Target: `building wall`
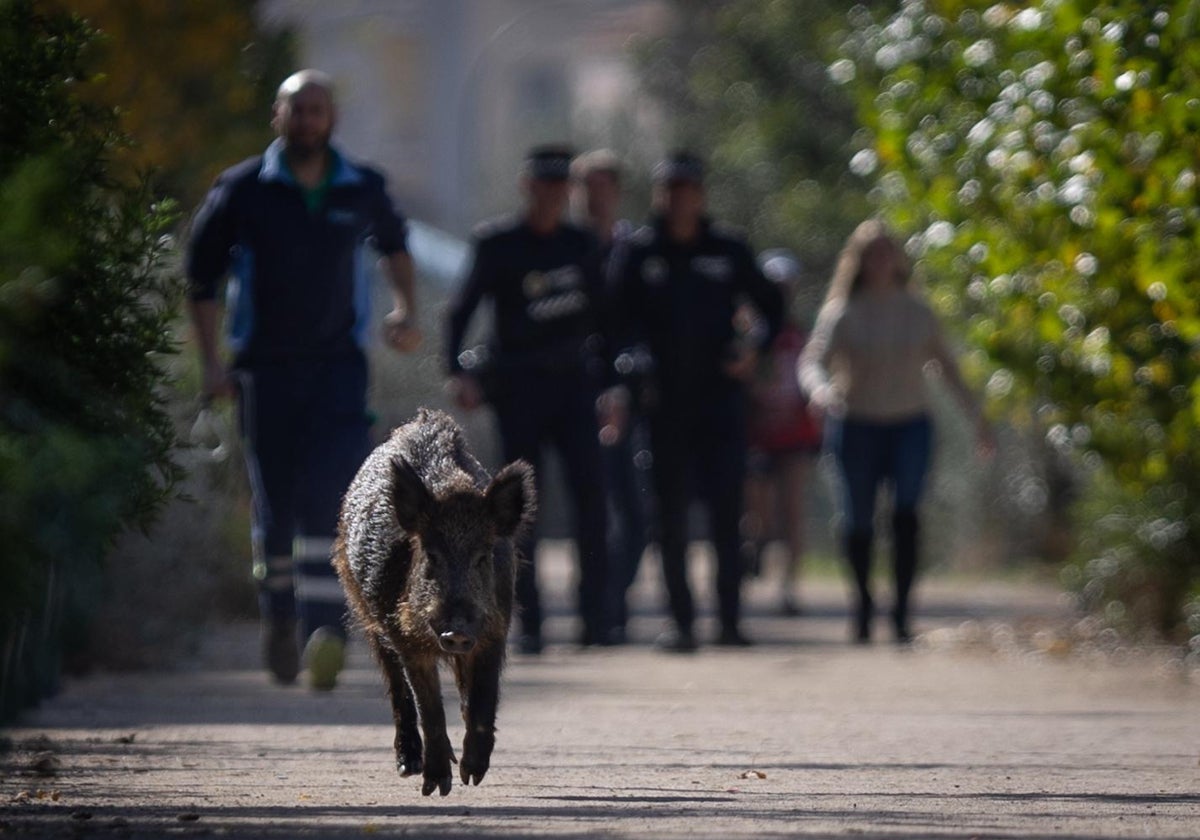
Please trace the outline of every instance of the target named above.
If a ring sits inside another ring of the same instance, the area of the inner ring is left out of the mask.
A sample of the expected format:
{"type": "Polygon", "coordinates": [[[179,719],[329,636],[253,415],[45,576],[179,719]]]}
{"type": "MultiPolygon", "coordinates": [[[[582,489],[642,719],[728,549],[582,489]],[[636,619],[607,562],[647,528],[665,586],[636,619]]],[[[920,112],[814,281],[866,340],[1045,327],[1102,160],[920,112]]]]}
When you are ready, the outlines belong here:
{"type": "Polygon", "coordinates": [[[662,0],[357,0],[329,4],[319,0],[267,0],[262,9],[267,23],[288,25],[296,31],[302,64],[329,71],[337,80],[340,115],[338,140],[350,154],[372,162],[387,171],[396,197],[410,215],[456,233],[466,233],[476,221],[513,206],[518,167],[525,148],[536,142],[565,141],[583,147],[601,143],[643,155],[657,151],[653,117],[647,119],[627,50],[630,37],[651,37],[669,23],[669,10],[662,0]]]}

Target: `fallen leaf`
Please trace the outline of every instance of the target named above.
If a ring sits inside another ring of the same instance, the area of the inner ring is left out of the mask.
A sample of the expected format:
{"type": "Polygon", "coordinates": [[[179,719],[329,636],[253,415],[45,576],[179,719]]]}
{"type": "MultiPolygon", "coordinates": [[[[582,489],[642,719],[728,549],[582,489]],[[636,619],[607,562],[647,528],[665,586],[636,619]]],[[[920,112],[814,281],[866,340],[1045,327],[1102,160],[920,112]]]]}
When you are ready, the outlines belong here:
{"type": "Polygon", "coordinates": [[[193,812],[186,812],[177,815],[177,820],[183,822],[190,822],[200,820],[200,814],[193,812]]]}
{"type": "Polygon", "coordinates": [[[740,774],[738,778],[745,779],[766,779],[767,777],[766,773],[758,770],[747,770],[740,774]]]}

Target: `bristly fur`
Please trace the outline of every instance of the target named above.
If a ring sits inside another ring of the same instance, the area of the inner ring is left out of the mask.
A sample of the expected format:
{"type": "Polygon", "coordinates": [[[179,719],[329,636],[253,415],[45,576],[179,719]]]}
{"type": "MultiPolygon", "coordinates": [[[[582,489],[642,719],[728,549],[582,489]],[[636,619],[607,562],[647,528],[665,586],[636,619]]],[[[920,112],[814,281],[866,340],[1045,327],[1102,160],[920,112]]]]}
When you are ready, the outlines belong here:
{"type": "Polygon", "coordinates": [[[461,430],[447,414],[422,408],[413,420],[401,426],[367,458],[344,498],[334,562],[355,616],[382,667],[389,686],[397,729],[397,762],[404,776],[424,768],[423,792],[449,791],[449,749],[442,722],[436,665],[439,659],[450,659],[457,674],[468,731],[460,767],[464,782],[481,780],[490,759],[499,678],[512,611],[517,559],[514,538],[532,523],[536,504],[532,468],[523,462],[510,463],[491,478],[466,447],[461,430]],[[415,723],[419,717],[425,732],[423,755],[415,723]]]}

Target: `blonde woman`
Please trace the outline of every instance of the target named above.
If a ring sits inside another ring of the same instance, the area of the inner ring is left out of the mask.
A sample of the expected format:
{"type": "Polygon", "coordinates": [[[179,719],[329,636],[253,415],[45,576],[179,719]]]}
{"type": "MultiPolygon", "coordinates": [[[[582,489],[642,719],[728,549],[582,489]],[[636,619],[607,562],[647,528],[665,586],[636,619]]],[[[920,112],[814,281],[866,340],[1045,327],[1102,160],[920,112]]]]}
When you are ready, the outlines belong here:
{"type": "Polygon", "coordinates": [[[889,482],[893,496],[892,532],[895,596],[892,618],[896,641],[910,642],[909,597],[917,568],[918,510],[932,449],[932,430],[925,379],[928,363],[935,363],[965,411],[975,420],[981,452],[990,452],[994,446],[991,431],[973,395],[965,385],[934,313],[911,284],[911,266],[898,242],[883,223],[871,219],[859,225],[842,250],[812,336],[797,366],[802,386],[827,417],[826,444],[836,457],[844,493],[843,546],[858,589],[853,636],[860,644],[870,641],[874,604],[869,583],[877,488],[889,482]]]}

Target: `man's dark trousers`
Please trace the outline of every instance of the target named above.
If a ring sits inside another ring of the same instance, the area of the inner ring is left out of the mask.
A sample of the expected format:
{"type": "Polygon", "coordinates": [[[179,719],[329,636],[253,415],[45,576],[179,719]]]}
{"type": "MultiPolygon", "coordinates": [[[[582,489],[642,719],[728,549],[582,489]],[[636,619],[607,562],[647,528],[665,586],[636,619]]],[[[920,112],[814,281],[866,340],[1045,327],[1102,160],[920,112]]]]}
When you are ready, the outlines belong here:
{"type": "Polygon", "coordinates": [[[278,620],[298,616],[304,639],[319,627],[326,626],[344,634],[345,599],[330,560],[342,496],[370,450],[369,423],[366,408],[367,365],[358,352],[335,358],[262,362],[238,371],[242,431],[253,500],[253,534],[255,569],[264,615],[278,620]]]}

